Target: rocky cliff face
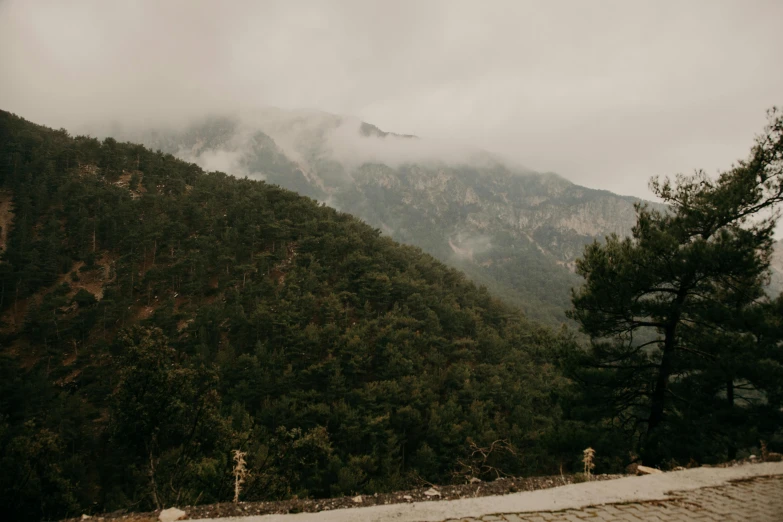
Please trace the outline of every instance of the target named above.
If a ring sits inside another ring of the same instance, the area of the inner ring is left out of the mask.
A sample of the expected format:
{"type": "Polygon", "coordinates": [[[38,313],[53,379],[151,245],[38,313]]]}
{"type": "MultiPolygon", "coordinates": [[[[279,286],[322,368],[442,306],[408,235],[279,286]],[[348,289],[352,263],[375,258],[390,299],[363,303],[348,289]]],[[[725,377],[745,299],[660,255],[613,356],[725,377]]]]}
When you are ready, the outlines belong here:
{"type": "Polygon", "coordinates": [[[249,115],[206,119],[185,129],[159,129],[122,136],[171,153],[209,169],[267,180],[358,216],[395,239],[416,246],[457,267],[501,297],[523,308],[532,317],[549,322],[562,321],[570,298],[570,288],[579,283],[573,264],[586,244],[609,234],[628,235],[635,221],[634,198],[578,186],[554,174],[532,172],[483,152],[389,133],[368,124],[323,113],[301,111],[287,112],[272,109],[249,115]]]}

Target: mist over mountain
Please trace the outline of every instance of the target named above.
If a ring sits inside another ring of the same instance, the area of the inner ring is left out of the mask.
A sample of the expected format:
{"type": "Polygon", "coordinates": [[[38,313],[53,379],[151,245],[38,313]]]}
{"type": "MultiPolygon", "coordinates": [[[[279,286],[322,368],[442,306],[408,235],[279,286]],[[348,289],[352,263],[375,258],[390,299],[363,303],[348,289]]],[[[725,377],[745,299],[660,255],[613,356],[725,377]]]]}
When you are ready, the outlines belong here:
{"type": "Polygon", "coordinates": [[[238,114],[206,117],[186,125],[143,129],[109,127],[92,132],[140,142],[205,168],[276,184],[357,216],[397,240],[420,247],[441,260],[466,272],[469,276],[509,302],[522,307],[529,316],[552,323],[563,321],[572,287],[580,282],[571,270],[584,245],[609,234],[628,235],[635,221],[634,205],[639,199],[582,187],[555,174],[534,172],[508,159],[466,144],[387,132],[357,119],[309,110],[289,111],[272,108],[238,114]]]}
{"type": "Polygon", "coordinates": [[[188,517],[255,514],[248,501],[280,514],[385,503],[388,499],[439,500],[547,486],[645,467],[663,470],[783,458],[783,68],[774,66],[783,47],[783,2],[562,2],[446,0],[383,2],[337,0],[186,1],[0,0],[0,462],[0,512],[5,520],[154,519],[165,507],[184,507],[188,517]]]}

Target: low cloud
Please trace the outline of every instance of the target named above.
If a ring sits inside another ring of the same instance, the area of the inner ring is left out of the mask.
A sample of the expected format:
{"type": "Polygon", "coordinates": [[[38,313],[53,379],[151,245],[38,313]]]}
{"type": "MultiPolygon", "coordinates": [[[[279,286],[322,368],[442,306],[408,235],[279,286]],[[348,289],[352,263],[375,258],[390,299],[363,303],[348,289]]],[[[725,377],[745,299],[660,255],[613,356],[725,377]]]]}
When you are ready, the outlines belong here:
{"type": "MultiPolygon", "coordinates": [[[[185,0],[117,2],[98,0],[0,0],[0,107],[39,123],[76,131],[85,121],[151,127],[178,126],[207,114],[248,114],[258,107],[313,108],[371,123],[385,130],[422,137],[419,143],[387,138],[355,142],[352,123],[332,138],[333,152],[346,161],[421,161],[430,157],[459,161],[470,156],[461,145],[502,154],[535,170],[557,172],[576,183],[648,198],[647,180],[654,175],[670,175],[702,167],[711,174],[745,156],[765,120],[764,109],[783,102],[783,69],[776,66],[783,43],[783,3],[700,0],[646,2],[555,0],[550,2],[447,0],[375,2],[356,0],[228,0],[216,5],[185,0]]],[[[269,130],[286,153],[305,149],[279,128],[269,130]]],[[[318,132],[305,117],[294,137],[318,132]]]]}
{"type": "Polygon", "coordinates": [[[196,163],[206,170],[218,170],[240,176],[264,179],[263,173],[249,171],[245,158],[252,154],[259,131],[270,137],[281,153],[304,169],[316,168],[310,164],[316,160],[333,160],[342,164],[347,175],[364,164],[382,164],[394,168],[407,164],[490,166],[503,166],[519,171],[527,170],[512,160],[480,149],[473,145],[453,140],[399,135],[385,132],[354,117],[344,117],[314,110],[284,110],[277,108],[264,108],[251,111],[229,113],[172,124],[159,128],[117,124],[85,126],[83,132],[101,137],[112,136],[131,141],[140,141],[157,148],[173,139],[177,148],[173,153],[184,160],[196,163]],[[220,121],[231,130],[220,143],[207,146],[203,140],[209,136],[198,136],[196,129],[210,129],[210,122],[220,121]],[[194,132],[197,136],[196,143],[185,146],[176,140],[193,139],[194,132]]]}
{"type": "Polygon", "coordinates": [[[183,159],[197,164],[207,171],[218,171],[243,176],[249,173],[242,167],[241,160],[243,153],[241,150],[230,151],[225,149],[211,150],[207,150],[197,155],[193,155],[189,150],[181,149],[176,155],[183,159]]]}
{"type": "Polygon", "coordinates": [[[475,257],[488,252],[492,250],[493,246],[491,236],[461,231],[449,240],[449,245],[453,253],[454,257],[463,260],[475,261],[475,257]]]}
{"type": "Polygon", "coordinates": [[[355,167],[365,163],[379,163],[395,168],[405,164],[418,163],[441,163],[453,165],[468,164],[480,164],[484,165],[502,162],[500,158],[480,149],[473,145],[456,141],[433,138],[421,138],[414,136],[366,134],[362,132],[362,122],[357,119],[351,118],[342,121],[340,125],[330,131],[327,136],[326,146],[335,159],[348,166],[355,167]]]}

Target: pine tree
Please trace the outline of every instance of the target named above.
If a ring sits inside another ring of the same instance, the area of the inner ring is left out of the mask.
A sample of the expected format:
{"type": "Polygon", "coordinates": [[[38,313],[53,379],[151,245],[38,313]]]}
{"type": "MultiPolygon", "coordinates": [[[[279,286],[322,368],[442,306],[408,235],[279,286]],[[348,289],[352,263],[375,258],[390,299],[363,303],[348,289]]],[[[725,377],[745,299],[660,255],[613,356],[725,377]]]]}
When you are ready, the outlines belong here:
{"type": "MultiPolygon", "coordinates": [[[[744,343],[738,341],[750,328],[737,320],[727,327],[726,318],[741,317],[745,310],[762,300],[778,213],[777,204],[783,200],[783,114],[773,109],[764,135],[758,138],[749,158],[713,180],[700,171],[689,177],[651,181],[651,189],[670,206],[668,211],[653,210],[646,206],[637,206],[637,223],[630,238],[608,237],[605,243],[588,244],[582,258],[577,261],[577,273],[585,278],[585,284],[572,295],[573,309],[569,314],[591,338],[591,347],[574,370],[574,376],[591,392],[592,398],[608,408],[603,414],[616,420],[628,433],[637,437],[644,460],[654,464],[671,454],[674,421],[703,406],[704,397],[681,397],[674,389],[697,374],[703,379],[708,374],[723,384],[721,391],[730,394],[737,375],[732,375],[732,362],[740,352],[745,357],[744,343]]],[[[695,433],[679,434],[683,437],[697,437],[695,433]]]]}

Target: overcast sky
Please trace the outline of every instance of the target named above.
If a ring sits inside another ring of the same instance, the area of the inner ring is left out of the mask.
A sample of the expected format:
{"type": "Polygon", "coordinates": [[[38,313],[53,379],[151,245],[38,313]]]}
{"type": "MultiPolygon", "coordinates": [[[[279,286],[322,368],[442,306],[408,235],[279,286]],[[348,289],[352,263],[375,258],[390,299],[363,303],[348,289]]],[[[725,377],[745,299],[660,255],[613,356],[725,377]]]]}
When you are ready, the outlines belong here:
{"type": "Polygon", "coordinates": [[[219,111],[271,105],[286,108],[311,108],[358,117],[385,130],[466,142],[510,156],[533,169],[557,172],[576,183],[649,198],[646,182],[651,175],[688,172],[699,166],[711,173],[746,155],[754,135],[763,129],[766,107],[783,104],[783,69],[781,65],[783,0],[580,1],[462,0],[252,1],[74,1],[0,0],[0,107],[37,122],[72,129],[96,119],[151,123],[219,111]]]}

